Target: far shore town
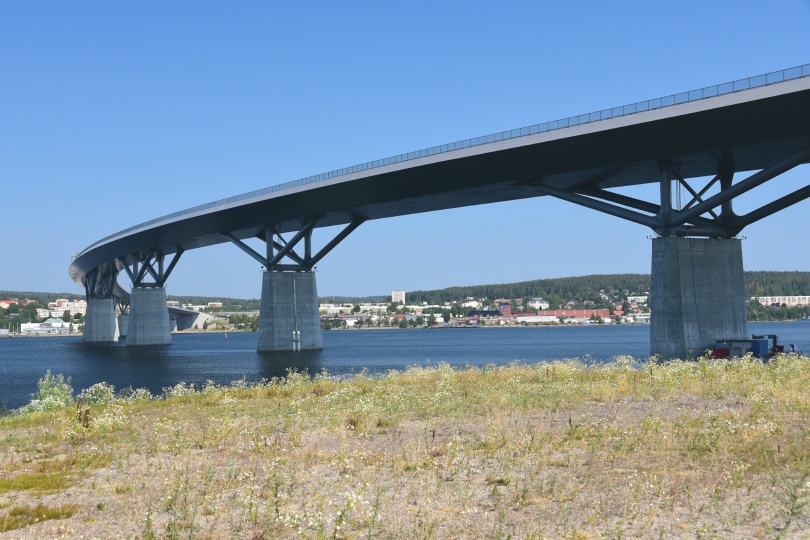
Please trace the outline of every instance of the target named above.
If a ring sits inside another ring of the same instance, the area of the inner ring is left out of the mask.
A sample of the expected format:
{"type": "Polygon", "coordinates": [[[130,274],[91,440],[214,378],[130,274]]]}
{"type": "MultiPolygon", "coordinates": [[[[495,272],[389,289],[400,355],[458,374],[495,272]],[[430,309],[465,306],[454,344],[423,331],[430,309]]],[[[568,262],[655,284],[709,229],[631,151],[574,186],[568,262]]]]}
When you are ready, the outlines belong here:
{"type": "MultiPolygon", "coordinates": [[[[407,304],[405,291],[392,291],[391,302],[328,302],[322,297],[319,306],[322,329],[478,327],[531,326],[545,325],[646,324],[650,323],[649,292],[613,291],[609,294],[602,290],[591,300],[534,297],[493,299],[468,297],[439,304],[426,302],[407,304]]],[[[4,313],[4,319],[12,321],[8,328],[0,328],[0,338],[15,335],[60,335],[81,333],[87,309],[87,300],[60,298],[42,305],[33,300],[13,298],[0,300],[0,308],[4,313]]],[[[200,316],[196,323],[181,331],[173,324],[172,331],[196,332],[201,331],[254,331],[258,329],[259,311],[231,310],[221,302],[194,304],[169,300],[166,307],[187,312],[199,312],[200,316]]],[[[787,307],[810,306],[810,296],[763,296],[749,298],[752,303],[770,307],[787,307]]],[[[126,316],[126,312],[118,312],[119,319],[126,316]]]]}

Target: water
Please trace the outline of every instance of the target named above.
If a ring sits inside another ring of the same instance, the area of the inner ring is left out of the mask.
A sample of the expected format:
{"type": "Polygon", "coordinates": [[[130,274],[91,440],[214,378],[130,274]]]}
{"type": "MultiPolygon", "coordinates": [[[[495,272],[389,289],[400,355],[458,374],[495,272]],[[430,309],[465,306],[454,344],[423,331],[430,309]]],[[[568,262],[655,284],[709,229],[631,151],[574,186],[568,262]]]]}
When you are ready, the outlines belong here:
{"type": "MultiPolygon", "coordinates": [[[[156,349],[130,349],[121,344],[106,347],[88,346],[75,337],[0,339],[0,400],[9,408],[16,408],[28,402],[37,382],[47,369],[70,376],[75,391],[103,381],[122,387],[145,387],[154,393],[179,382],[205,383],[208,379],[223,385],[242,378],[252,381],[284,375],[290,367],[315,373],[324,369],[335,375],[356,373],[365,368],[374,373],[416,365],[434,365],[443,361],[455,366],[501,364],[517,360],[532,363],[575,357],[604,361],[620,354],[645,359],[649,351],[649,325],[625,325],[621,326],[565,326],[473,329],[399,330],[324,331],[324,351],[289,353],[256,353],[257,333],[229,333],[227,340],[222,333],[173,335],[173,346],[156,349]]],[[[773,333],[780,336],[780,343],[794,343],[797,349],[810,351],[810,322],[750,323],[748,331],[759,334],[773,333]]]]}

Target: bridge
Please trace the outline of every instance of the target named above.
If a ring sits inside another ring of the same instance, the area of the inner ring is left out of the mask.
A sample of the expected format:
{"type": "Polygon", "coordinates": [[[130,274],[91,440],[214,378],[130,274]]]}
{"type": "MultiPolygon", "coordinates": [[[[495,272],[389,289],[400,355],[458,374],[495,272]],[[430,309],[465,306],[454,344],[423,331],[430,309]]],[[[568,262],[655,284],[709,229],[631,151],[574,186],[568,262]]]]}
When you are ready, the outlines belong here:
{"type": "Polygon", "coordinates": [[[717,340],[748,336],[741,241],[737,237],[746,226],[810,197],[810,184],[744,215],[734,213],[733,199],[810,160],[810,68],[809,64],[750,78],[415,151],[328,172],[175,212],[134,226],[104,238],[83,250],[70,264],[70,277],[86,289],[88,308],[84,330],[85,342],[108,343],[117,340],[117,306],[128,309],[127,346],[171,344],[165,285],[183,252],[229,241],[263,267],[258,351],[321,350],[322,346],[314,266],[365,221],[452,208],[543,196],[553,197],[652,228],[651,352],[666,358],[700,354],[717,340]],[[614,188],[657,183],[659,195],[653,202],[618,194],[614,188]],[[343,224],[343,229],[316,253],[312,248],[313,230],[343,224]],[[250,238],[260,238],[265,246],[259,253],[243,241],[250,238]],[[690,195],[682,207],[673,196],[673,187],[690,195]],[[118,284],[122,274],[131,281],[131,293],[118,284]],[[751,176],[735,181],[736,174],[753,171],[751,176]]]}

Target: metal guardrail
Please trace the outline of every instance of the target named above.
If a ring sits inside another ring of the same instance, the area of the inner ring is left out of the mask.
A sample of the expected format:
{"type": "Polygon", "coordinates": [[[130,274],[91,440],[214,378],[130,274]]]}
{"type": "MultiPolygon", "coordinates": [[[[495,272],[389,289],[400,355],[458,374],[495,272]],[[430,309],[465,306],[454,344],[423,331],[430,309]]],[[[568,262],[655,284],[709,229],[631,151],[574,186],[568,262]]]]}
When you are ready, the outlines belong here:
{"type": "Polygon", "coordinates": [[[393,156],[298,179],[189,208],[147,221],[105,237],[85,249],[82,254],[95,246],[112,238],[143,227],[185,215],[278,191],[329,179],[353,173],[428,156],[530,135],[571,127],[705,99],[779,83],[790,80],[810,76],[810,63],[800,66],[703,88],[594,112],[468,139],[393,156]]]}

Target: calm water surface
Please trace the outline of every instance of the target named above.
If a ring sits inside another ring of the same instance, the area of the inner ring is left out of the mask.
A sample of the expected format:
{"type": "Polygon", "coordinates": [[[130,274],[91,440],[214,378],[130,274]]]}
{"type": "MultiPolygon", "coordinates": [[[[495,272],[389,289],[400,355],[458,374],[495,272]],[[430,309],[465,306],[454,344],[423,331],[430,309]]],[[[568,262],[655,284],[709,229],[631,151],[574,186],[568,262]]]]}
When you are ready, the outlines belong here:
{"type": "MultiPolygon", "coordinates": [[[[432,365],[443,361],[455,366],[501,364],[517,360],[532,363],[575,357],[604,361],[618,355],[629,355],[644,359],[649,351],[649,325],[625,325],[617,326],[522,327],[516,328],[407,330],[324,331],[324,351],[289,353],[256,353],[257,334],[253,333],[208,334],[174,334],[172,346],[158,349],[128,349],[122,343],[108,347],[88,346],[76,337],[0,339],[0,400],[9,408],[16,408],[28,402],[37,382],[47,369],[70,376],[76,391],[103,380],[118,387],[145,387],[154,393],[182,381],[200,384],[208,380],[225,384],[244,377],[251,381],[285,375],[288,368],[308,369],[311,374],[325,369],[336,375],[356,373],[365,368],[372,372],[384,372],[390,369],[403,369],[410,365],[432,365]]],[[[795,343],[797,349],[810,351],[810,322],[749,323],[751,333],[776,333],[785,344],[795,343]]]]}

